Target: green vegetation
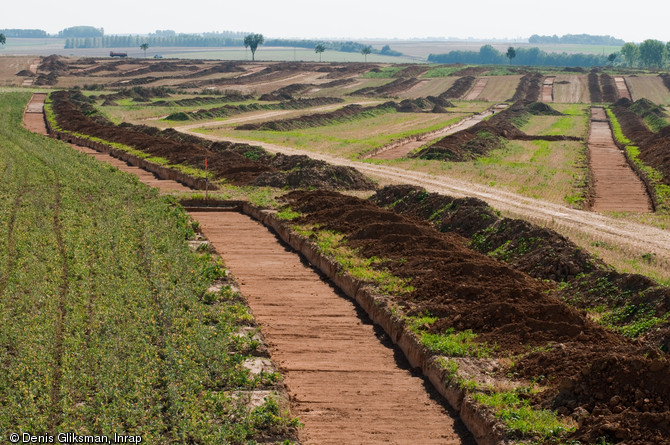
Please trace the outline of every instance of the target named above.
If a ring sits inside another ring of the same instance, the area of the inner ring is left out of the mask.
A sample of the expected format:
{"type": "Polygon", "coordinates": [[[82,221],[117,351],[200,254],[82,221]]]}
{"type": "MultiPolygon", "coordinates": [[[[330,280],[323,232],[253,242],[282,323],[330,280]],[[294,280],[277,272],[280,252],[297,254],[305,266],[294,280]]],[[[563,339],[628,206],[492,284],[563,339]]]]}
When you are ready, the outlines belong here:
{"type": "Polygon", "coordinates": [[[255,34],[253,33],[246,36],[243,43],[245,48],[249,47],[251,51],[252,55],[252,61],[256,60],[255,59],[255,53],[259,45],[262,45],[265,41],[263,34],[255,34]]]}
{"type": "Polygon", "coordinates": [[[0,383],[0,431],[71,431],[94,434],[137,434],[147,443],[252,443],[265,437],[284,438],[297,421],[284,417],[276,401],[271,399],[255,409],[247,405],[249,390],[271,388],[280,376],[274,373],[253,374],[242,365],[258,344],[250,337],[236,335],[241,327],[250,324],[251,316],[238,294],[225,285],[220,291],[207,291],[212,281],[224,277],[222,265],[206,253],[191,253],[185,240],[194,235],[192,223],[172,198],[160,196],[134,178],[69,149],[65,144],[25,131],[20,123],[28,94],[8,93],[0,97],[0,173],[0,355],[3,365],[0,383]]]}
{"type": "Polygon", "coordinates": [[[663,174],[654,168],[647,165],[639,159],[640,152],[638,147],[633,145],[631,141],[624,136],[622,129],[615,115],[611,109],[611,107],[607,107],[606,110],[611,123],[614,135],[617,141],[624,145],[627,154],[629,158],[638,168],[651,184],[654,190],[656,196],[657,206],[656,211],[665,214],[670,213],[670,186],[663,183],[663,174]]]}
{"type": "Polygon", "coordinates": [[[382,79],[393,78],[393,76],[405,67],[399,66],[387,66],[376,70],[368,71],[360,77],[365,78],[377,78],[382,79]]]}
{"type": "Polygon", "coordinates": [[[388,295],[403,295],[411,292],[415,289],[411,286],[411,279],[394,276],[387,269],[382,266],[385,260],[376,257],[364,258],[354,249],[348,248],[343,234],[323,229],[313,225],[297,225],[292,227],[298,233],[313,240],[323,254],[331,258],[342,266],[342,273],[346,272],[355,278],[366,282],[375,284],[388,295]]]}
{"type": "Polygon", "coordinates": [[[404,318],[410,330],[420,338],[422,344],[432,352],[445,355],[451,357],[490,357],[492,350],[486,343],[475,342],[477,335],[470,330],[456,332],[454,328],[449,328],[441,333],[434,333],[428,332],[431,326],[439,319],[428,313],[422,315],[404,318]]]}
{"type": "Polygon", "coordinates": [[[575,430],[574,425],[569,425],[560,420],[553,412],[546,410],[538,410],[531,407],[529,402],[526,398],[522,398],[521,394],[530,392],[529,388],[520,388],[515,391],[495,391],[490,394],[480,393],[471,394],[474,400],[492,408],[495,412],[496,417],[500,418],[511,431],[526,436],[539,436],[543,439],[556,438],[575,430]]]}

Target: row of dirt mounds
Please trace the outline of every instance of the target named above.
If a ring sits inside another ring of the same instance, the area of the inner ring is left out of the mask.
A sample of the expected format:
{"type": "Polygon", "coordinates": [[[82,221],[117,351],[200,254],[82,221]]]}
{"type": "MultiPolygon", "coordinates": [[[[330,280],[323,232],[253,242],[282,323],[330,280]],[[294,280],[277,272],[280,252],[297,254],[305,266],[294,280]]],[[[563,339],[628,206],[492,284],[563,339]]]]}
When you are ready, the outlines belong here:
{"type": "Polygon", "coordinates": [[[533,102],[539,100],[542,89],[542,87],[544,76],[540,73],[532,72],[526,74],[521,78],[514,95],[512,99],[514,101],[528,101],[533,102]]]}
{"type": "Polygon", "coordinates": [[[335,63],[328,65],[319,67],[316,71],[318,72],[327,73],[326,78],[331,79],[337,79],[350,77],[354,77],[379,67],[378,65],[370,65],[366,63],[350,63],[340,64],[335,63]]]}
{"type": "Polygon", "coordinates": [[[359,119],[364,119],[392,112],[427,113],[446,113],[445,106],[454,106],[450,103],[436,98],[420,98],[412,100],[408,99],[398,103],[391,101],[381,104],[367,107],[356,104],[351,104],[330,112],[309,114],[293,118],[245,124],[235,127],[238,130],[288,131],[301,128],[308,128],[336,124],[359,119]]]}
{"type": "Polygon", "coordinates": [[[590,101],[593,103],[601,103],[603,100],[602,91],[600,85],[598,74],[596,70],[592,70],[588,75],[588,86],[590,97],[590,101]]]}
{"type": "Polygon", "coordinates": [[[259,100],[266,101],[273,101],[290,100],[294,99],[296,95],[300,95],[315,88],[322,89],[343,86],[356,82],[354,78],[345,78],[343,79],[338,79],[321,84],[293,84],[282,87],[270,93],[265,94],[260,97],[259,100]]]}
{"type": "Polygon", "coordinates": [[[521,117],[525,114],[542,115],[558,115],[562,114],[545,104],[536,102],[518,101],[506,109],[496,114],[488,120],[480,122],[469,128],[447,136],[411,156],[419,158],[459,162],[471,160],[487,154],[492,150],[503,147],[507,140],[545,140],[549,141],[570,140],[578,141],[583,139],[576,137],[557,135],[545,136],[527,135],[516,127],[512,122],[516,117],[521,117]]]}
{"type": "Polygon", "coordinates": [[[415,64],[411,64],[393,74],[393,77],[398,78],[413,78],[418,77],[425,73],[429,70],[429,66],[415,64]]]}
{"type": "Polygon", "coordinates": [[[414,78],[398,78],[383,85],[376,87],[365,87],[347,94],[347,95],[352,96],[385,97],[393,96],[410,89],[419,83],[421,80],[414,78]]]}
{"type": "Polygon", "coordinates": [[[482,67],[473,66],[467,67],[456,71],[450,74],[450,76],[477,76],[487,72],[490,68],[482,67]]]}
{"type": "Polygon", "coordinates": [[[662,73],[658,75],[660,76],[663,81],[664,84],[669,91],[670,89],[670,73],[662,73]]]}
{"type": "Polygon", "coordinates": [[[219,107],[198,110],[190,112],[177,112],[169,115],[164,119],[181,121],[190,120],[199,120],[226,117],[241,113],[265,110],[297,110],[320,106],[336,104],[344,102],[342,98],[326,97],[319,97],[317,98],[307,98],[293,99],[276,103],[255,103],[235,105],[226,105],[219,107]]]}
{"type": "MultiPolygon", "coordinates": [[[[455,198],[435,193],[429,193],[420,187],[405,185],[384,187],[369,199],[373,202],[401,214],[429,222],[437,231],[455,233],[468,239],[470,247],[477,251],[503,261],[516,270],[526,273],[537,279],[561,283],[553,292],[557,297],[580,309],[589,310],[600,306],[615,311],[626,311],[621,317],[610,320],[610,324],[623,330],[641,316],[652,314],[661,321],[670,310],[670,288],[664,287],[644,276],[616,272],[555,231],[535,225],[524,220],[504,218],[496,214],[485,202],[475,198],[455,198]]],[[[646,331],[629,332],[633,337],[638,337],[649,346],[666,352],[670,351],[670,319],[646,331]]]]}
{"type": "Polygon", "coordinates": [[[444,92],[439,95],[440,98],[449,99],[459,99],[464,95],[471,89],[475,82],[476,78],[473,76],[464,76],[457,79],[451,87],[444,92]]]}
{"type": "Polygon", "coordinates": [[[293,62],[288,63],[280,63],[268,65],[264,69],[244,75],[227,78],[196,80],[178,85],[182,88],[198,88],[210,85],[247,85],[257,83],[263,83],[275,81],[299,74],[309,72],[314,72],[316,69],[315,65],[293,62]]]}
{"type": "MultiPolygon", "coordinates": [[[[154,129],[135,127],[128,125],[117,126],[96,121],[86,116],[71,99],[70,93],[66,91],[59,91],[51,94],[52,106],[58,125],[66,131],[87,135],[113,143],[123,144],[152,156],[165,158],[172,163],[191,166],[205,171],[205,162],[214,179],[225,179],[233,185],[272,185],[278,187],[314,187],[332,189],[370,190],[376,188],[369,179],[350,167],[334,166],[322,161],[313,160],[305,156],[284,156],[270,155],[260,148],[244,144],[228,144],[208,142],[204,145],[190,141],[184,142],[164,137],[154,129]]],[[[73,99],[86,103],[87,99],[81,94],[73,99]]]]}
{"type": "Polygon", "coordinates": [[[663,184],[670,185],[670,141],[670,126],[665,127],[655,133],[648,128],[643,119],[646,114],[653,114],[659,117],[665,117],[665,112],[654,104],[642,99],[633,103],[627,99],[620,99],[612,109],[615,114],[625,136],[633,142],[640,150],[639,159],[647,165],[652,167],[661,172],[663,184]]]}
{"type": "Polygon", "coordinates": [[[609,331],[589,320],[584,313],[547,294],[549,286],[500,262],[465,247],[465,240],[458,235],[438,232],[427,223],[400,215],[365,200],[330,192],[312,192],[291,192],[284,198],[291,207],[302,214],[297,223],[312,224],[344,234],[346,243],[364,257],[383,259],[383,265],[393,275],[410,279],[413,290],[404,295],[391,297],[406,316],[432,314],[438,320],[423,327],[432,333],[439,334],[451,329],[458,331],[470,330],[477,335],[477,341],[497,346],[492,351],[493,356],[507,359],[514,356],[513,364],[499,367],[494,373],[534,380],[544,389],[528,397],[529,404],[537,408],[548,408],[575,419],[579,426],[568,438],[594,444],[600,439],[630,444],[667,443],[670,436],[670,384],[667,361],[659,351],[641,346],[609,331]]]}
{"type": "Polygon", "coordinates": [[[146,88],[139,86],[135,86],[135,87],[123,89],[115,93],[110,94],[92,95],[91,99],[102,101],[104,106],[117,106],[116,100],[130,99],[136,102],[148,103],[154,98],[169,98],[171,94],[172,90],[164,87],[146,88]]]}
{"type": "Polygon", "coordinates": [[[603,101],[608,102],[615,102],[619,98],[618,89],[614,78],[608,74],[602,73],[599,78],[602,92],[603,101]]]}
{"type": "Polygon", "coordinates": [[[199,106],[230,102],[240,102],[252,100],[254,97],[250,95],[243,94],[237,91],[234,90],[228,91],[224,95],[204,96],[174,100],[163,100],[152,102],[148,105],[155,106],[186,107],[195,106],[199,106]]]}

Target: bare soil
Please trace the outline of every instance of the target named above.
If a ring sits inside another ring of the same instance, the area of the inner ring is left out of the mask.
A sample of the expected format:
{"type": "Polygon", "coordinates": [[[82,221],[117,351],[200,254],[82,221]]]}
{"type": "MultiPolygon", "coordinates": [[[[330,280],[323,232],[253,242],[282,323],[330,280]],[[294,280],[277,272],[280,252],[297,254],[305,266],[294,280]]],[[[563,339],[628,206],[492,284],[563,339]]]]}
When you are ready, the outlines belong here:
{"type": "Polygon", "coordinates": [[[614,79],[619,97],[628,99],[632,100],[631,94],[628,87],[625,77],[621,76],[615,76],[614,79]]]}
{"type": "Polygon", "coordinates": [[[387,336],[370,322],[353,303],[326,282],[296,254],[289,251],[261,224],[237,213],[193,212],[193,216],[201,223],[202,229],[237,280],[268,343],[271,356],[279,366],[290,395],[292,412],[306,425],[299,433],[300,442],[306,444],[411,444],[474,444],[474,440],[457,418],[429,388],[429,383],[413,373],[387,336]]]}
{"type": "Polygon", "coordinates": [[[464,100],[476,100],[482,92],[487,84],[488,80],[487,78],[479,78],[473,87],[464,98],[464,100]]]}
{"type": "Polygon", "coordinates": [[[490,258],[465,248],[463,238],[453,234],[441,234],[428,225],[380,208],[367,201],[338,194],[321,192],[291,192],[286,198],[291,207],[305,214],[297,222],[319,224],[323,228],[344,233],[348,244],[365,256],[385,259],[384,266],[394,275],[411,278],[414,291],[394,299],[408,314],[421,314],[428,311],[440,319],[428,328],[437,333],[449,328],[460,330],[470,329],[478,335],[478,341],[499,345],[494,354],[501,357],[519,353],[511,370],[524,378],[539,378],[545,389],[529,399],[534,406],[556,409],[561,413],[579,420],[579,427],[571,438],[593,443],[600,437],[632,444],[670,443],[670,408],[667,402],[670,392],[667,363],[657,350],[644,348],[608,331],[592,322],[582,313],[547,295],[545,285],[490,258]]]}
{"type": "Polygon", "coordinates": [[[596,70],[592,70],[588,76],[588,86],[590,97],[590,101],[593,103],[599,103],[603,102],[603,95],[597,72],[596,70]]]}
{"type": "Polygon", "coordinates": [[[449,99],[457,99],[461,98],[464,94],[470,90],[475,82],[476,78],[471,75],[467,75],[456,80],[452,86],[443,93],[439,95],[440,98],[449,99]]]}
{"type": "Polygon", "coordinates": [[[543,102],[553,102],[554,100],[553,89],[556,76],[549,76],[544,78],[542,87],[541,100],[543,102]]]}
{"type": "Polygon", "coordinates": [[[531,72],[524,75],[521,79],[517,87],[517,89],[512,99],[514,101],[526,101],[533,102],[539,99],[542,88],[542,84],[544,77],[542,74],[535,72],[531,72]]]}
{"type": "Polygon", "coordinates": [[[619,99],[618,88],[614,78],[606,73],[600,74],[600,81],[602,93],[603,101],[608,102],[615,102],[619,99]]]}
{"type": "MultiPolygon", "coordinates": [[[[159,129],[147,127],[135,127],[129,124],[118,126],[105,122],[97,122],[85,115],[71,100],[69,93],[62,91],[52,94],[54,111],[59,126],[65,130],[96,137],[111,142],[129,146],[148,154],[164,158],[174,163],[193,166],[205,171],[207,161],[207,170],[216,178],[224,178],[234,185],[271,185],[279,187],[307,187],[356,189],[369,190],[375,187],[369,179],[352,168],[330,165],[322,161],[311,160],[300,156],[276,157],[265,152],[260,148],[247,145],[227,144],[214,144],[195,137],[186,138],[173,131],[167,131],[161,134],[159,129]]],[[[84,97],[82,107],[87,105],[84,97]]]]}
{"type": "Polygon", "coordinates": [[[644,184],[628,164],[623,153],[616,145],[613,138],[611,128],[604,109],[596,107],[591,110],[591,126],[588,140],[589,154],[589,166],[593,181],[592,188],[594,195],[590,210],[599,211],[613,211],[652,212],[652,205],[644,184]]]}

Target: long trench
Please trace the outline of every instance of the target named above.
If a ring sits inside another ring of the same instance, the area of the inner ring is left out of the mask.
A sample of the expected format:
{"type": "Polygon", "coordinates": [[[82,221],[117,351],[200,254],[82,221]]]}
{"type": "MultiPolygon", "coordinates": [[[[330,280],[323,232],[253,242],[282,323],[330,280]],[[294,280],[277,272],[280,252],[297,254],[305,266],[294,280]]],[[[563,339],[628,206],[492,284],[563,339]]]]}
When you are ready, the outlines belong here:
{"type": "MultiPolygon", "coordinates": [[[[381,329],[373,324],[359,307],[325,279],[300,256],[285,245],[263,225],[242,214],[233,212],[191,211],[191,216],[200,222],[203,231],[236,279],[264,335],[273,361],[279,366],[289,393],[292,414],[298,416],[304,427],[299,432],[300,442],[306,444],[476,444],[475,440],[445,400],[436,393],[429,382],[409,366],[402,353],[381,329]]],[[[157,179],[150,173],[84,147],[72,147],[135,175],[142,181],[163,191],[184,190],[184,186],[174,181],[157,179]]],[[[28,106],[24,123],[28,129],[45,134],[44,121],[35,117],[40,96],[28,106]]]]}
{"type": "Polygon", "coordinates": [[[623,152],[617,147],[614,141],[611,128],[604,108],[594,106],[591,110],[591,126],[588,141],[590,170],[593,182],[592,187],[594,194],[591,210],[596,211],[622,211],[643,213],[652,211],[652,205],[644,184],[628,164],[623,152]]]}

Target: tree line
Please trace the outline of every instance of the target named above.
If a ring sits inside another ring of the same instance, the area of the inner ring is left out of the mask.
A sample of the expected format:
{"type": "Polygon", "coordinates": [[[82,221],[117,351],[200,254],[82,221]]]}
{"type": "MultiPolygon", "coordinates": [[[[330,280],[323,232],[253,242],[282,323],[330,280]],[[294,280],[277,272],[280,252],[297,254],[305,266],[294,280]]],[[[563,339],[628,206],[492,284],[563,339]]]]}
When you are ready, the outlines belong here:
{"type": "Polygon", "coordinates": [[[484,45],[477,51],[453,51],[443,54],[430,54],[428,58],[428,62],[447,64],[469,64],[500,65],[505,64],[514,59],[515,64],[527,66],[566,66],[585,67],[605,65],[608,61],[608,57],[603,55],[575,53],[576,54],[560,53],[551,53],[541,50],[537,47],[525,48],[512,48],[514,51],[514,57],[508,57],[512,54],[509,50],[505,53],[500,52],[491,45],[484,45]]]}
{"type": "Polygon", "coordinates": [[[670,63],[670,41],[666,43],[657,40],[649,39],[639,44],[631,43],[625,43],[620,51],[621,56],[617,64],[622,66],[633,67],[656,68],[662,68],[670,63]]]}
{"type": "Polygon", "coordinates": [[[543,36],[535,34],[530,36],[529,43],[534,44],[571,44],[594,45],[619,46],[624,45],[625,41],[608,35],[602,36],[583,34],[568,34],[560,37],[556,35],[550,36],[543,36]]]}

